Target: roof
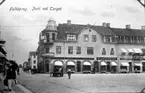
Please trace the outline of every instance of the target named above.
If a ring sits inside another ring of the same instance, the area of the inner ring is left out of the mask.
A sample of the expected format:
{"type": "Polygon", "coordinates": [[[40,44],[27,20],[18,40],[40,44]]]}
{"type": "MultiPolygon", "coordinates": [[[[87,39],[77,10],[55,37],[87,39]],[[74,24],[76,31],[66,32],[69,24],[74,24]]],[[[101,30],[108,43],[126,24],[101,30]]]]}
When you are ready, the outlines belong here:
{"type": "MultiPolygon", "coordinates": [[[[140,29],[133,29],[119,28],[104,27],[102,26],[90,26],[93,30],[97,31],[100,35],[106,35],[121,36],[145,36],[145,31],[143,31],[140,29]]],[[[58,30],[58,40],[65,40],[66,38],[66,33],[73,33],[77,35],[80,35],[78,34],[82,32],[81,31],[84,27],[88,27],[88,25],[73,24],[69,25],[65,23],[66,24],[59,24],[57,28],[58,30]]]]}
{"type": "Polygon", "coordinates": [[[35,51],[31,51],[30,53],[29,51],[29,55],[36,55],[36,52],[35,51]]]}

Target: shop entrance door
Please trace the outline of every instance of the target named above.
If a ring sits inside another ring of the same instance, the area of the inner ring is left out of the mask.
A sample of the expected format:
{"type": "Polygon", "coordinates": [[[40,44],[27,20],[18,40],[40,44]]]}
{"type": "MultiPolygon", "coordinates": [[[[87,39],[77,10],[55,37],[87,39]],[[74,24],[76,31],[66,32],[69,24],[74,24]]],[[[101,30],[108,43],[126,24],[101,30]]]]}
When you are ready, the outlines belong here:
{"type": "Polygon", "coordinates": [[[144,73],[145,71],[145,62],[142,62],[142,66],[143,64],[142,69],[144,73]]]}
{"type": "Polygon", "coordinates": [[[111,67],[110,62],[107,62],[107,72],[110,72],[111,71],[111,67]]]}
{"type": "Polygon", "coordinates": [[[77,72],[81,72],[81,62],[79,61],[77,61],[77,72]]]}
{"type": "Polygon", "coordinates": [[[132,62],[129,62],[129,72],[132,72],[132,62]]]}
{"type": "Polygon", "coordinates": [[[96,60],[94,63],[94,72],[99,72],[99,64],[96,60]]]}

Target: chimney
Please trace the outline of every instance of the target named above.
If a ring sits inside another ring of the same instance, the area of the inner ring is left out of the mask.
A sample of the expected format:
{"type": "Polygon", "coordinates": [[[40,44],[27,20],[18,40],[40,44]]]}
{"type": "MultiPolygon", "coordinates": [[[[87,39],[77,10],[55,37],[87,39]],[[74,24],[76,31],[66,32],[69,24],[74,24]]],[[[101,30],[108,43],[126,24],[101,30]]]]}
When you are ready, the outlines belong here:
{"type": "Polygon", "coordinates": [[[102,25],[103,27],[107,27],[107,23],[105,22],[103,22],[102,25]]]}
{"type": "Polygon", "coordinates": [[[145,31],[145,26],[141,26],[141,30],[144,31],[145,31]]]}
{"type": "Polygon", "coordinates": [[[128,23],[126,26],[126,29],[131,29],[130,25],[128,23]]]}
{"type": "Polygon", "coordinates": [[[110,27],[110,23],[106,23],[106,25],[109,29],[110,27]]]}
{"type": "Polygon", "coordinates": [[[70,25],[71,25],[71,20],[67,20],[67,24],[70,25]]]}

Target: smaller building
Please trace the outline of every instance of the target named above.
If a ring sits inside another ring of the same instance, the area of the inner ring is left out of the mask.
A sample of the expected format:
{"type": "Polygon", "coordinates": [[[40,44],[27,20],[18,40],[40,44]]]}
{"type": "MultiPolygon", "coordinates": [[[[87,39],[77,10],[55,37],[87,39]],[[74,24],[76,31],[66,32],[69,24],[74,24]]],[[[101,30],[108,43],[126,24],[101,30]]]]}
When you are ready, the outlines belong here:
{"type": "Polygon", "coordinates": [[[31,51],[30,53],[29,51],[29,61],[28,59],[30,66],[30,68],[33,69],[37,69],[37,55],[35,51],[31,51]]]}

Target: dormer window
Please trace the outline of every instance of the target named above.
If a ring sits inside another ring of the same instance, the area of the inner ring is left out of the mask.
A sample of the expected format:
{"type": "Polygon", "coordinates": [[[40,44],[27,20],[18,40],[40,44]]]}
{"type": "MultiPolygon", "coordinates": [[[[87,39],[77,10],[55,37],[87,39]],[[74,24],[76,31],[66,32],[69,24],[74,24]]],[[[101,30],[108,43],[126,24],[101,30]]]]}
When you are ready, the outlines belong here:
{"type": "Polygon", "coordinates": [[[76,35],[74,34],[67,34],[67,40],[72,40],[72,41],[76,40],[76,35]]]}

